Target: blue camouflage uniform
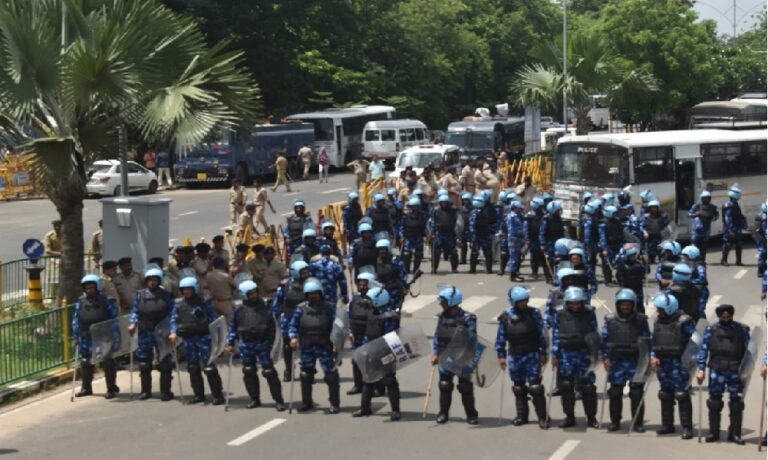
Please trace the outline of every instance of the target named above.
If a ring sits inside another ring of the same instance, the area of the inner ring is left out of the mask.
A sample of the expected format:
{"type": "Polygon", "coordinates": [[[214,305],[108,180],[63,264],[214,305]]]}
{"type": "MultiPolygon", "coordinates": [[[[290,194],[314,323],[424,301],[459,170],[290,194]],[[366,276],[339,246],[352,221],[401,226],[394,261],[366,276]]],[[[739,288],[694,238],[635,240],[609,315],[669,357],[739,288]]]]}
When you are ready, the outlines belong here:
{"type": "MultiPolygon", "coordinates": [[[[594,384],[596,377],[594,373],[590,369],[591,363],[589,351],[587,349],[571,350],[562,349],[560,337],[560,317],[564,311],[556,312],[553,319],[552,336],[552,344],[551,355],[559,359],[558,373],[563,376],[576,378],[578,384],[594,384]]],[[[591,331],[597,331],[597,320],[594,310],[591,310],[591,331]]],[[[591,308],[585,304],[582,308],[591,308]]]]}
{"type": "MultiPolygon", "coordinates": [[[[256,366],[257,359],[263,370],[275,368],[271,353],[273,344],[270,340],[245,340],[238,335],[239,320],[238,322],[240,308],[248,308],[241,306],[232,316],[232,320],[229,326],[227,341],[228,346],[234,346],[235,341],[238,340],[238,346],[242,361],[244,365],[256,366]]],[[[277,317],[279,310],[274,302],[269,307],[269,313],[272,318],[277,317]]]]}
{"type": "Polygon", "coordinates": [[[719,217],[719,213],[716,206],[712,205],[707,205],[707,212],[711,214],[711,218],[706,218],[696,215],[704,209],[704,206],[701,202],[693,204],[688,214],[692,219],[691,230],[691,242],[701,250],[702,258],[706,259],[706,246],[711,234],[711,222],[716,221],[719,217]]]}
{"type": "MultiPolygon", "coordinates": [[[[727,390],[730,395],[731,401],[740,400],[743,389],[743,383],[740,376],[739,370],[740,358],[735,362],[736,365],[728,369],[717,369],[717,367],[729,367],[727,366],[719,366],[713,362],[716,358],[712,356],[709,363],[709,391],[710,395],[721,395],[727,390]]],[[[710,349],[714,331],[718,329],[731,330],[735,330],[742,329],[741,338],[744,351],[746,350],[750,340],[750,332],[748,327],[740,323],[733,321],[725,323],[719,321],[708,327],[705,332],[700,350],[697,358],[698,370],[703,372],[707,364],[707,359],[710,354],[710,349]]]]}
{"type": "Polygon", "coordinates": [[[600,233],[599,231],[600,219],[594,216],[589,216],[582,222],[583,240],[585,253],[589,264],[594,267],[596,266],[597,255],[600,251],[600,233]]]}
{"type": "Polygon", "coordinates": [[[403,216],[400,237],[402,238],[403,244],[402,250],[403,255],[412,253],[416,253],[418,258],[418,254],[423,254],[424,250],[424,238],[426,234],[428,216],[423,210],[419,210],[424,217],[423,224],[409,229],[407,223],[409,216],[412,211],[410,209],[403,214],[403,216]]]}
{"type": "Polygon", "coordinates": [[[343,266],[344,262],[343,256],[337,240],[333,237],[327,238],[329,237],[322,236],[317,239],[317,243],[318,247],[322,249],[323,246],[326,245],[330,247],[330,254],[338,259],[339,263],[343,266]]]}
{"type": "MultiPolygon", "coordinates": [[[[303,312],[301,306],[295,310],[289,324],[289,336],[291,340],[296,339],[300,339],[300,358],[301,362],[300,366],[303,371],[309,370],[313,375],[316,370],[316,361],[319,361],[321,368],[326,375],[336,371],[336,360],[334,356],[332,345],[323,346],[321,345],[302,345],[299,333],[299,325],[303,312]]],[[[329,312],[329,317],[332,324],[336,315],[336,305],[322,301],[329,312]]]]}
{"type": "MultiPolygon", "coordinates": [[[[204,334],[193,336],[182,336],[183,340],[182,344],[184,348],[186,358],[188,363],[201,362],[206,365],[210,357],[211,351],[211,337],[209,331],[204,334]]],[[[202,310],[199,314],[206,315],[208,324],[210,324],[218,318],[210,299],[198,299],[200,304],[194,304],[193,311],[202,310]]],[[[170,324],[170,333],[175,334],[178,330],[178,309],[179,305],[177,302],[172,310],[170,324]]],[[[195,300],[194,298],[189,300],[195,300]]]]}
{"type": "MultiPolygon", "coordinates": [[[[446,231],[438,229],[436,221],[436,213],[439,208],[436,208],[431,211],[428,226],[430,234],[436,238],[438,248],[444,251],[445,255],[452,253],[456,246],[456,239],[455,226],[450,230],[446,231]]],[[[458,209],[456,212],[458,218],[458,209]]]]}
{"type": "Polygon", "coordinates": [[[310,243],[309,244],[305,239],[301,244],[297,246],[292,250],[291,254],[301,254],[305,262],[309,264],[314,256],[320,254],[320,246],[317,240],[310,243]]]}
{"type": "Polygon", "coordinates": [[[352,205],[348,204],[342,208],[342,219],[345,237],[348,244],[350,245],[359,237],[358,228],[359,220],[364,216],[358,202],[353,205],[358,208],[357,209],[358,213],[356,213],[352,205]]]}
{"type": "MultiPolygon", "coordinates": [[[[462,323],[468,332],[470,341],[476,340],[477,334],[477,319],[475,315],[465,312],[461,307],[455,315],[451,315],[445,311],[439,316],[456,320],[462,323]]],[[[439,343],[439,327],[440,321],[438,321],[438,326],[433,337],[432,346],[432,354],[439,356],[444,350],[447,345],[439,343]]],[[[441,367],[438,368],[441,381],[452,381],[455,374],[441,367]]],[[[466,376],[460,376],[459,375],[460,379],[466,376]]]]}
{"type": "Polygon", "coordinates": [[[291,238],[290,229],[290,221],[298,219],[302,219],[302,223],[303,229],[313,225],[313,221],[310,215],[300,216],[295,214],[288,217],[283,233],[285,239],[288,243],[288,253],[293,254],[298,247],[302,245],[303,239],[301,236],[301,231],[298,235],[297,238],[293,239],[291,238]]]}
{"type": "Polygon", "coordinates": [[[758,277],[761,277],[766,270],[767,252],[767,244],[766,240],[767,236],[768,213],[762,211],[757,218],[756,227],[757,238],[754,238],[758,252],[758,277]]]}
{"type": "MultiPolygon", "coordinates": [[[[92,344],[92,340],[90,336],[90,331],[85,331],[80,329],[80,315],[81,303],[84,301],[85,295],[80,297],[75,305],[75,309],[71,325],[72,331],[72,336],[77,339],[80,358],[86,360],[91,358],[92,344]]],[[[106,302],[107,312],[107,316],[106,320],[117,318],[117,309],[115,299],[111,299],[106,297],[103,292],[98,291],[98,301],[106,302]]],[[[115,341],[119,344],[119,340],[115,341]]],[[[116,331],[117,335],[120,333],[116,331]]]]}
{"type": "Polygon", "coordinates": [[[544,323],[547,328],[552,328],[556,310],[564,306],[563,293],[561,289],[556,287],[550,290],[547,297],[544,316],[544,323]]]}
{"type": "MultiPolygon", "coordinates": [[[[538,275],[539,268],[545,265],[544,255],[541,250],[539,236],[539,227],[542,216],[535,211],[531,210],[525,214],[524,229],[525,237],[531,259],[531,270],[534,275],[538,275]]],[[[548,272],[544,268],[545,273],[548,272]]]]}
{"type": "Polygon", "coordinates": [[[710,293],[708,287],[707,270],[706,263],[702,261],[693,261],[691,283],[695,285],[699,290],[700,294],[698,310],[703,318],[706,311],[706,307],[710,293]]]}
{"type": "Polygon", "coordinates": [[[321,259],[311,263],[310,268],[312,275],[320,280],[323,287],[324,300],[336,305],[338,301],[338,292],[341,291],[341,295],[344,302],[348,302],[348,290],[346,278],[343,266],[327,257],[323,256],[321,259]]]}
{"type": "MultiPolygon", "coordinates": [[[[495,348],[499,359],[507,358],[509,376],[513,382],[539,383],[541,379],[541,357],[546,356],[547,350],[547,341],[543,318],[538,309],[527,307],[527,310],[533,318],[536,324],[537,332],[537,341],[529,346],[537,348],[535,350],[524,354],[512,354],[512,346],[507,354],[507,322],[504,315],[500,318],[495,344],[495,348]]],[[[506,317],[510,317],[517,316],[516,312],[517,308],[510,307],[505,310],[506,317]]]]}
{"type": "MultiPolygon", "coordinates": [[[[638,361],[638,357],[624,357],[612,356],[609,347],[609,330],[608,321],[606,320],[601,329],[601,351],[603,359],[611,359],[611,366],[608,375],[608,380],[611,384],[623,387],[628,383],[630,383],[637,369],[638,361]]],[[[646,315],[642,315],[640,322],[641,328],[640,337],[651,337],[646,315]]]]}
{"type": "Polygon", "coordinates": [[[391,264],[396,273],[397,279],[400,283],[384,283],[384,287],[390,295],[390,301],[387,307],[390,310],[397,311],[400,309],[402,300],[403,299],[402,290],[407,285],[407,274],[404,263],[400,257],[396,256],[391,256],[391,264]]]}
{"type": "Polygon", "coordinates": [[[514,211],[509,213],[505,220],[506,234],[507,232],[505,243],[509,257],[508,269],[511,275],[519,273],[521,261],[523,253],[524,244],[526,237],[526,227],[521,215],[514,211]]]}
{"type": "MultiPolygon", "coordinates": [[[[153,322],[148,322],[144,325],[140,320],[139,309],[143,296],[153,296],[155,295],[148,287],[140,290],[137,294],[131,310],[129,324],[134,325],[138,325],[138,345],[135,354],[137,361],[152,362],[154,354],[157,350],[157,345],[155,337],[154,329],[157,324],[153,322]]],[[[166,317],[172,313],[174,306],[174,298],[172,294],[162,289],[158,288],[155,292],[159,292],[167,307],[166,317]]],[[[172,357],[168,354],[163,361],[172,362],[172,357]]]]}
{"type": "Polygon", "coordinates": [[[733,246],[735,246],[736,252],[736,264],[741,265],[741,253],[742,249],[741,234],[747,227],[746,219],[743,214],[737,201],[729,200],[723,206],[723,245],[722,249],[723,253],[723,260],[727,260],[728,253],[733,246]]]}
{"type": "MultiPolygon", "coordinates": [[[[661,234],[651,233],[647,225],[652,217],[649,212],[641,215],[642,216],[639,221],[639,229],[641,234],[648,233],[648,238],[643,240],[647,256],[648,254],[649,263],[655,263],[658,253],[658,246],[662,241],[661,234]]],[[[659,225],[663,228],[665,228],[671,223],[667,215],[659,212],[658,217],[660,221],[659,225]]]]}
{"type": "Polygon", "coordinates": [[[396,235],[402,235],[402,216],[404,207],[404,203],[398,199],[394,199],[390,196],[387,200],[387,205],[391,211],[390,214],[390,219],[392,222],[394,233],[396,235]]]}
{"type": "MultiPolygon", "coordinates": [[[[687,391],[690,379],[690,375],[688,370],[682,363],[680,356],[666,356],[659,354],[655,348],[651,349],[651,358],[658,358],[661,364],[657,370],[657,375],[659,382],[661,391],[670,393],[687,391]]],[[[683,349],[690,340],[695,328],[695,324],[686,315],[687,321],[683,322],[681,326],[681,340],[683,349]]],[[[679,312],[674,315],[665,321],[678,321],[682,313],[679,312]]],[[[656,322],[660,321],[657,316],[656,322]]]]}

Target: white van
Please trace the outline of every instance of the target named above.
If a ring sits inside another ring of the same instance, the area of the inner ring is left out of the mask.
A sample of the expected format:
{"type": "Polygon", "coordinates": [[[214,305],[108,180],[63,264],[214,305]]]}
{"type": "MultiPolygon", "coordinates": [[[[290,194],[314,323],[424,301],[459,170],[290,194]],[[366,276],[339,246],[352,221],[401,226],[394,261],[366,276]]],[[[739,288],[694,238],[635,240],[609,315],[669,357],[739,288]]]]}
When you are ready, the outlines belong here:
{"type": "Polygon", "coordinates": [[[362,157],[371,158],[376,155],[379,159],[393,161],[401,150],[413,146],[430,142],[430,136],[426,125],[419,120],[405,119],[393,120],[371,121],[366,124],[363,131],[363,148],[362,157]]]}
{"type": "Polygon", "coordinates": [[[458,175],[461,169],[460,158],[460,150],[458,146],[453,145],[439,144],[436,145],[428,144],[411,147],[403,150],[398,155],[394,170],[389,177],[395,179],[399,177],[401,171],[410,166],[416,173],[420,175],[425,167],[429,165],[435,167],[443,165],[454,174],[458,175]]]}

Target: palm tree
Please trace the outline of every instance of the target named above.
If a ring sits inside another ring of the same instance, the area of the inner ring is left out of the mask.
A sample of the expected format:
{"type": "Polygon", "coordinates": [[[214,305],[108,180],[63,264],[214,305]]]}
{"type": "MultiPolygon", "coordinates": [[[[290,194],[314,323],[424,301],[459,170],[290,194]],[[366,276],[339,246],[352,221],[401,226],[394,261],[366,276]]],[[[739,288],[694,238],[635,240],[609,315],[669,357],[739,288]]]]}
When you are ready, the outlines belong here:
{"type": "Polygon", "coordinates": [[[526,66],[520,70],[511,86],[513,97],[522,106],[533,105],[545,110],[562,108],[561,99],[564,89],[570,106],[576,117],[578,134],[585,134],[589,126],[588,114],[592,104],[591,95],[609,93],[609,97],[625,98],[622,88],[631,89],[634,93],[657,90],[654,78],[648,73],[640,69],[629,72],[623,62],[610,49],[604,40],[593,34],[577,33],[571,36],[566,48],[568,66],[567,73],[563,71],[561,42],[556,39],[552,42],[542,44],[531,50],[531,55],[536,62],[526,66]]]}
{"type": "Polygon", "coordinates": [[[20,141],[35,154],[34,173],[47,196],[54,204],[62,222],[62,252],[59,300],[63,295],[72,300],[79,295],[79,279],[83,272],[83,230],[82,215],[87,165],[95,159],[116,152],[118,126],[133,126],[150,142],[194,143],[223,123],[244,127],[244,120],[254,120],[260,106],[260,96],[257,86],[242,68],[241,53],[228,51],[226,42],[209,48],[193,20],[178,15],[154,0],[0,0],[0,127],[10,132],[22,133],[20,141]]]}

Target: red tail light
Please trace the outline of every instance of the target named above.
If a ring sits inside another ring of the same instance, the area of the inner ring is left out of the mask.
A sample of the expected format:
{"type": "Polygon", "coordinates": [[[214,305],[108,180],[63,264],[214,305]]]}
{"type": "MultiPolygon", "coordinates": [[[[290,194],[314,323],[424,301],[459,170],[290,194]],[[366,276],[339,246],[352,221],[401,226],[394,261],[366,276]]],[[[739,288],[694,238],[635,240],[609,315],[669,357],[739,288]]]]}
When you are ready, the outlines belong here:
{"type": "Polygon", "coordinates": [[[103,176],[99,178],[99,180],[101,183],[105,183],[109,182],[110,178],[109,176],[103,176]]]}

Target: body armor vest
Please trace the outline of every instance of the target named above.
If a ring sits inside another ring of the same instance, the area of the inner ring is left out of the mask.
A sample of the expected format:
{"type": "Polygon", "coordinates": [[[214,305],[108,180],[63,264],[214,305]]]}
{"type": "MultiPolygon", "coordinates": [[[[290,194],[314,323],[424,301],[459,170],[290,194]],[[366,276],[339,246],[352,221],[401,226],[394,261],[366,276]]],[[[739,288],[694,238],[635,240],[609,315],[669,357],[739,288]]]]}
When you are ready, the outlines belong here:
{"type": "Polygon", "coordinates": [[[241,340],[246,341],[270,341],[274,340],[276,328],[274,320],[263,300],[260,298],[252,304],[246,300],[242,307],[237,310],[237,332],[241,340]]]}
{"type": "Polygon", "coordinates": [[[350,330],[353,335],[357,336],[361,336],[365,334],[369,313],[373,307],[370,299],[366,296],[362,294],[357,294],[351,300],[349,310],[350,330]]]}
{"type": "Polygon", "coordinates": [[[687,344],[682,332],[682,326],[691,318],[685,315],[676,312],[676,314],[665,319],[666,320],[657,319],[654,325],[652,337],[652,342],[654,353],[659,358],[680,358],[687,344]]]}
{"type": "Polygon", "coordinates": [[[331,346],[330,337],[332,329],[332,319],[327,304],[322,301],[315,305],[305,303],[298,307],[302,309],[302,314],[299,323],[299,334],[301,344],[307,346],[331,346]]]}
{"type": "Polygon", "coordinates": [[[141,300],[138,306],[139,330],[154,330],[156,325],[168,316],[169,312],[168,305],[166,301],[167,294],[162,288],[158,288],[154,292],[148,289],[141,290],[141,300]]]}
{"type": "Polygon", "coordinates": [[[99,293],[97,298],[93,298],[83,295],[78,299],[80,307],[78,313],[78,321],[81,337],[90,337],[90,326],[97,323],[105,321],[109,319],[108,304],[108,299],[103,294],[99,293]]]}
{"type": "Polygon", "coordinates": [[[642,324],[647,318],[644,314],[633,313],[627,318],[622,318],[618,316],[610,316],[606,318],[608,330],[607,345],[611,356],[617,358],[637,358],[639,353],[638,342],[642,329],[642,324]]]}
{"type": "Polygon", "coordinates": [[[177,315],[177,332],[182,338],[201,336],[209,333],[209,328],[207,307],[203,300],[196,296],[189,300],[183,299],[176,305],[177,315]]]}
{"type": "Polygon", "coordinates": [[[709,363],[710,368],[717,371],[723,371],[734,372],[739,371],[743,357],[746,351],[744,344],[744,327],[740,324],[733,321],[731,327],[723,327],[719,325],[713,327],[709,347],[710,358],[709,363]]]}
{"type": "Polygon", "coordinates": [[[576,314],[566,308],[558,313],[559,324],[559,339],[563,349],[569,351],[585,349],[588,347],[584,337],[592,330],[591,321],[591,311],[583,306],[576,314]]]}
{"type": "Polygon", "coordinates": [[[535,317],[529,310],[521,313],[516,312],[513,316],[506,313],[504,318],[506,330],[505,337],[508,343],[510,355],[523,355],[539,350],[539,332],[535,317]]]}

